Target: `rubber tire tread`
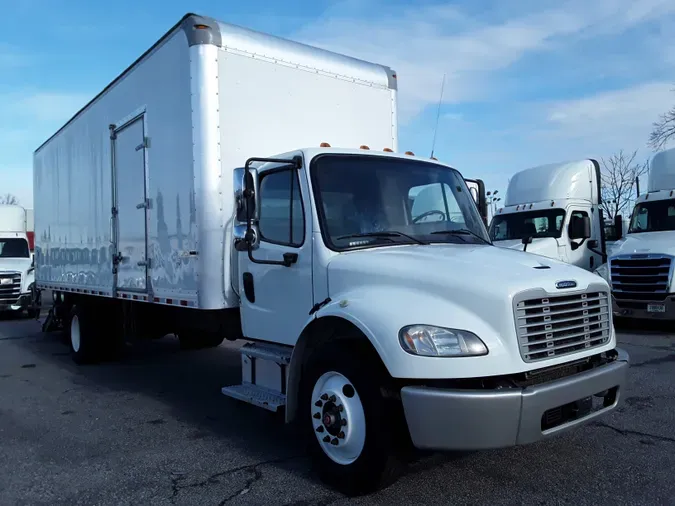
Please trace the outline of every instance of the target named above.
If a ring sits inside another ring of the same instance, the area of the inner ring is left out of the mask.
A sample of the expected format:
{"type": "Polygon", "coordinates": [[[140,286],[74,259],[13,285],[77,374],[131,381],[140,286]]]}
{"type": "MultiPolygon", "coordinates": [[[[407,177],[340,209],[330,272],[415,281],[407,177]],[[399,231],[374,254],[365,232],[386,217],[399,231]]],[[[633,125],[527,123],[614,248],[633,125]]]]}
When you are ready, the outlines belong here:
{"type": "Polygon", "coordinates": [[[82,305],[73,305],[70,311],[65,334],[71,351],[71,355],[74,362],[79,365],[89,364],[97,362],[101,357],[99,342],[97,344],[95,328],[95,316],[82,305]],[[73,347],[71,337],[71,326],[72,318],[77,314],[80,328],[80,349],[76,352],[73,347]]]}
{"type": "Polygon", "coordinates": [[[350,497],[373,493],[392,484],[405,470],[406,464],[399,451],[400,431],[400,423],[396,423],[399,412],[400,402],[393,400],[385,400],[380,389],[389,377],[378,359],[373,357],[359,345],[355,346],[347,341],[337,342],[326,345],[313,353],[305,370],[301,386],[299,421],[308,445],[308,449],[314,468],[321,480],[336,490],[350,497]],[[346,466],[337,464],[324,453],[315,434],[311,419],[313,402],[310,398],[317,379],[324,373],[330,371],[340,372],[352,383],[361,399],[366,417],[366,442],[362,453],[356,461],[346,466]]]}

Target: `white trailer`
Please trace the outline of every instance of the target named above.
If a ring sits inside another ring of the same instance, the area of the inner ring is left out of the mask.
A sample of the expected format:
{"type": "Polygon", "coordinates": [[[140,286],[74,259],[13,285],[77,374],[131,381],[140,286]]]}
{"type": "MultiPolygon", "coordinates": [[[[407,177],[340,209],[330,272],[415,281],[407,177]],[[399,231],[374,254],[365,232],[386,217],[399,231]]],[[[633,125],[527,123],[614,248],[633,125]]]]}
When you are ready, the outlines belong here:
{"type": "Polygon", "coordinates": [[[76,362],[91,361],[116,347],[120,340],[176,333],[187,347],[217,345],[223,338],[248,340],[242,350],[242,384],[223,387],[224,394],[273,411],[284,409],[287,422],[297,422],[307,436],[315,466],[324,480],[350,495],[372,491],[395,478],[407,449],[491,449],[541,440],[607,414],[621,403],[629,357],[617,347],[609,306],[609,287],[602,278],[567,264],[491,246],[481,215],[461,174],[444,163],[397,153],[396,76],[391,69],[189,14],[34,153],[37,283],[56,292],[45,330],[64,327],[76,362]]]}
{"type": "Polygon", "coordinates": [[[0,312],[26,312],[30,318],[36,316],[36,309],[33,304],[34,274],[33,257],[31,253],[27,231],[27,210],[19,205],[2,204],[0,208],[0,312]]]}
{"type": "Polygon", "coordinates": [[[492,219],[490,227],[490,236],[496,246],[534,253],[556,259],[593,271],[606,261],[605,226],[601,201],[601,181],[599,164],[596,160],[589,159],[578,161],[549,164],[524,170],[515,174],[510,180],[504,205],[492,219]]]}
{"type": "Polygon", "coordinates": [[[673,283],[673,272],[675,262],[675,148],[656,153],[651,160],[648,178],[648,190],[638,197],[632,213],[630,224],[625,237],[614,243],[608,262],[597,269],[597,273],[611,283],[613,298],[613,310],[615,315],[630,318],[675,320],[675,287],[673,283]]]}

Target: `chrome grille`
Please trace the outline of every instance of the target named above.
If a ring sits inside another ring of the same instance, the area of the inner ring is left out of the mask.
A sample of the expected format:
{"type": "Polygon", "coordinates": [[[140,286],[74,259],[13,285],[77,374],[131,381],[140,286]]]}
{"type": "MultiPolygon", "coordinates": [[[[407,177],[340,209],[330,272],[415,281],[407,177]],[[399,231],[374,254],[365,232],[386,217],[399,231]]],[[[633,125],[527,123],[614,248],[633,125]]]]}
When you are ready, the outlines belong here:
{"type": "Polygon", "coordinates": [[[609,294],[603,290],[569,295],[549,296],[545,294],[541,297],[515,300],[516,325],[520,352],[524,362],[533,362],[550,359],[603,345],[610,340],[610,323],[609,294]]]}
{"type": "Polygon", "coordinates": [[[631,255],[620,257],[611,258],[609,262],[611,281],[613,294],[617,302],[624,300],[642,301],[653,300],[663,300],[667,297],[670,283],[673,263],[672,257],[665,255],[631,255]]]}
{"type": "Polygon", "coordinates": [[[15,304],[20,296],[21,292],[21,274],[17,272],[7,273],[0,273],[0,304],[8,305],[15,304]]]}

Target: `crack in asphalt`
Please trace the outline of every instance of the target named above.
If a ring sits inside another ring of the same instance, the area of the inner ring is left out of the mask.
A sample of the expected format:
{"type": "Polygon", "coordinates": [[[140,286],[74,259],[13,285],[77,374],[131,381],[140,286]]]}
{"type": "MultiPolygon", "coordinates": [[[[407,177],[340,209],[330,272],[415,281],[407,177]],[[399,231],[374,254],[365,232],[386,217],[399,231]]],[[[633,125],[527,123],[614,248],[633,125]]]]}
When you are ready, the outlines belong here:
{"type": "Polygon", "coordinates": [[[634,436],[645,437],[653,439],[664,442],[675,443],[675,438],[671,437],[657,435],[644,432],[627,429],[621,429],[613,426],[604,422],[597,421],[592,424],[598,427],[609,429],[619,434],[627,437],[630,436],[634,436]]]}
{"type": "Polygon", "coordinates": [[[221,479],[228,477],[240,472],[245,473],[252,473],[252,476],[246,479],[244,486],[219,502],[219,506],[223,505],[237,497],[248,493],[252,488],[262,477],[262,472],[260,468],[267,465],[283,463],[305,457],[305,455],[297,455],[283,458],[272,459],[230,469],[213,474],[203,480],[196,482],[182,485],[180,482],[184,474],[171,473],[171,484],[172,490],[171,501],[174,505],[178,496],[183,489],[200,488],[215,484],[221,483],[221,479]]]}

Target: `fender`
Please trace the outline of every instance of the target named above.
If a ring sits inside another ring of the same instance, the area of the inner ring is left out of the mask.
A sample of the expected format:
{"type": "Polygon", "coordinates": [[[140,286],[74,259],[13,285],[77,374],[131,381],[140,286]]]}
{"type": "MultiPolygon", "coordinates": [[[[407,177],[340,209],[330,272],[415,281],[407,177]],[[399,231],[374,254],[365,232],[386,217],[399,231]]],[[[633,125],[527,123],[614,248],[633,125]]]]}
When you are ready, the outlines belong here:
{"type": "Polygon", "coordinates": [[[482,317],[453,301],[435,296],[416,288],[384,286],[372,286],[331,296],[332,300],[308,319],[292,353],[288,379],[286,421],[290,422],[294,418],[301,372],[308,339],[319,320],[332,318],[354,327],[366,337],[377,353],[391,376],[397,378],[422,378],[475,377],[483,370],[489,376],[497,363],[502,362],[499,370],[513,365],[511,353],[498,336],[515,338],[515,329],[506,335],[490,325],[489,321],[513,322],[513,316],[509,307],[507,320],[497,309],[481,307],[487,314],[482,317]],[[468,330],[477,334],[489,348],[489,356],[470,358],[443,358],[414,356],[403,350],[398,341],[398,332],[402,326],[419,323],[468,330]]]}

